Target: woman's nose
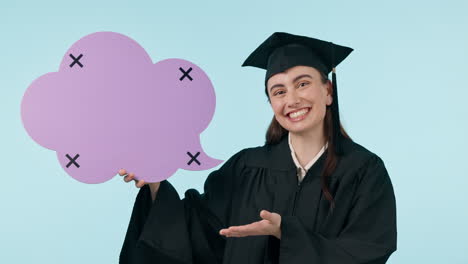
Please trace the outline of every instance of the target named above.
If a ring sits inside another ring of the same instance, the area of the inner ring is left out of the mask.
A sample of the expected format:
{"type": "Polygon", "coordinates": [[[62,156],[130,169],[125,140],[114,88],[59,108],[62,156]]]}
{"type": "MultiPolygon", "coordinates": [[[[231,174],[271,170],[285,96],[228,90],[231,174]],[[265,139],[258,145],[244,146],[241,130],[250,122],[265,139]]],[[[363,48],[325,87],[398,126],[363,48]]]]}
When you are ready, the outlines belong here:
{"type": "Polygon", "coordinates": [[[293,107],[298,105],[300,102],[300,98],[297,92],[296,91],[292,91],[288,93],[287,94],[287,103],[289,107],[293,107]]]}

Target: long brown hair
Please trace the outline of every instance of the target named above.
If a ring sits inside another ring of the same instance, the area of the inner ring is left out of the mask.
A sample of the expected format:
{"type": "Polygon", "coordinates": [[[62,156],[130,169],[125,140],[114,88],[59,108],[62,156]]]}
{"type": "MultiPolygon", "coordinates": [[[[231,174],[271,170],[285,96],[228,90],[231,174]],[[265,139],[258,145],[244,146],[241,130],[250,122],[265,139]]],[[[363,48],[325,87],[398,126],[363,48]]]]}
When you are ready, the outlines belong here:
{"type": "MultiPolygon", "coordinates": [[[[335,202],[333,197],[329,189],[329,183],[328,179],[331,174],[335,171],[338,161],[339,157],[335,150],[335,144],[333,134],[334,130],[333,123],[333,111],[331,106],[327,106],[325,115],[324,120],[324,134],[328,141],[327,156],[323,170],[320,178],[322,191],[325,197],[330,203],[331,210],[333,210],[335,206],[335,202]]],[[[279,143],[282,138],[288,134],[287,130],[281,126],[274,116],[267,130],[266,135],[266,144],[270,145],[279,143]]],[[[342,137],[350,139],[350,138],[340,122],[340,131],[342,137]]],[[[329,80],[326,75],[319,71],[321,75],[321,80],[323,84],[326,84],[329,80]]],[[[270,101],[266,85],[265,86],[265,92],[268,98],[269,103],[270,101]]],[[[333,92],[333,89],[330,90],[333,92]]]]}

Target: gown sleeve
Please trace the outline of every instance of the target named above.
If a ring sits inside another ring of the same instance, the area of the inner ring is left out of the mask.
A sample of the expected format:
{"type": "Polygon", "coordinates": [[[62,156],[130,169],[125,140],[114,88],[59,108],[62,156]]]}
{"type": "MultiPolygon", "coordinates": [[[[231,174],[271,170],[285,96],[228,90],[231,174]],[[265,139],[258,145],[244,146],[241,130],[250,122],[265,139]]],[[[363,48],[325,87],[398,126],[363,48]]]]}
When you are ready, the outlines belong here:
{"type": "Polygon", "coordinates": [[[133,209],[129,224],[120,255],[119,263],[124,264],[136,263],[140,264],[151,263],[181,263],[222,263],[225,243],[225,238],[219,234],[219,230],[226,226],[229,218],[232,195],[238,185],[240,173],[243,167],[242,156],[243,151],[240,151],[223,164],[221,168],[210,173],[205,182],[203,195],[194,189],[190,189],[185,192],[185,198],[181,199],[177,192],[167,180],[162,181],[154,202],[152,202],[149,186],[142,187],[137,196],[133,209]]]}
{"type": "Polygon", "coordinates": [[[318,233],[308,231],[296,216],[286,216],[282,218],[279,260],[280,264],[316,263],[327,264],[331,263],[350,264],[378,264],[385,263],[389,257],[396,249],[396,207],[394,193],[391,181],[382,161],[379,157],[374,156],[359,170],[357,191],[353,201],[353,205],[342,230],[336,238],[328,238],[318,233]]]}

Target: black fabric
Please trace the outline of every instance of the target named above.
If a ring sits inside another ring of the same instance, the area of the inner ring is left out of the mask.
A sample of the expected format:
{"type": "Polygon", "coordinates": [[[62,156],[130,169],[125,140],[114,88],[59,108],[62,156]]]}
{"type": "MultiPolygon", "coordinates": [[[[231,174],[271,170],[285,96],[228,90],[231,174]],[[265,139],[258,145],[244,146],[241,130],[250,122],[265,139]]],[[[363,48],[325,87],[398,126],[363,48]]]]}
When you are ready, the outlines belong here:
{"type": "Polygon", "coordinates": [[[182,200],[168,181],[162,182],[155,201],[152,204],[148,186],[143,187],[137,196],[120,257],[120,263],[209,263],[238,264],[276,263],[285,264],[308,263],[337,263],[341,264],[362,263],[380,264],[385,262],[396,249],[396,208],[393,187],[383,162],[378,156],[348,139],[343,140],[343,154],[340,158],[337,169],[330,179],[330,190],[337,204],[332,213],[320,187],[320,175],[326,156],[326,151],[309,170],[301,184],[297,181],[296,171],[286,137],[279,144],[245,149],[235,154],[220,169],[210,173],[205,183],[203,195],[192,189],[187,191],[182,200]],[[257,236],[238,238],[226,238],[218,234],[219,230],[234,225],[242,225],[261,220],[259,214],[262,208],[282,215],[281,240],[271,236],[257,236]]]}
{"type": "Polygon", "coordinates": [[[325,73],[329,72],[327,68],[318,56],[310,49],[305,46],[296,43],[292,43],[275,49],[268,58],[268,62],[266,70],[265,83],[272,76],[277,73],[283,72],[288,69],[292,67],[300,65],[305,66],[310,66],[315,68],[321,72],[325,73]]]}

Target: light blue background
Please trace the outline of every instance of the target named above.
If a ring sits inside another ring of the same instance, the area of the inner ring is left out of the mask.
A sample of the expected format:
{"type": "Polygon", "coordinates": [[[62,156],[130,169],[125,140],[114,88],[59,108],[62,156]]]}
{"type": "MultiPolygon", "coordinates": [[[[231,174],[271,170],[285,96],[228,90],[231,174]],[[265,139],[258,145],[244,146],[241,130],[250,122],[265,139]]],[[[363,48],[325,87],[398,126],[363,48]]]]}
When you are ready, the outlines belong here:
{"type": "MultiPolygon", "coordinates": [[[[217,109],[211,124],[202,135],[202,142],[208,155],[225,160],[242,148],[263,144],[265,131],[272,114],[263,91],[264,70],[239,67],[248,54],[272,32],[281,31],[321,38],[355,48],[354,52],[338,68],[340,104],[343,123],[354,140],[383,157],[392,179],[397,199],[398,219],[398,249],[388,263],[468,263],[468,201],[467,197],[468,175],[466,171],[468,142],[467,108],[468,5],[466,1],[234,1],[147,1],[82,1],[59,1],[1,2],[0,7],[0,80],[1,116],[0,159],[2,180],[0,184],[0,263],[116,263],[126,230],[137,189],[131,184],[125,184],[119,176],[103,184],[87,185],[75,181],[61,169],[53,151],[40,147],[25,133],[20,118],[20,101],[28,85],[40,75],[57,70],[62,57],[70,45],[85,35],[98,31],[114,31],[127,35],[141,44],[155,61],[173,57],[188,59],[202,67],[209,75],[216,89],[217,109]]],[[[195,172],[179,170],[170,180],[180,193],[191,187],[201,190],[208,171],[195,172]]],[[[123,100],[115,103],[115,107],[132,107],[123,100]]]]}

